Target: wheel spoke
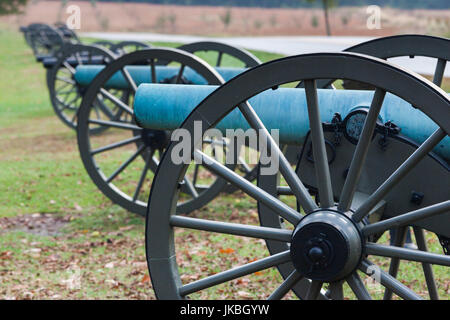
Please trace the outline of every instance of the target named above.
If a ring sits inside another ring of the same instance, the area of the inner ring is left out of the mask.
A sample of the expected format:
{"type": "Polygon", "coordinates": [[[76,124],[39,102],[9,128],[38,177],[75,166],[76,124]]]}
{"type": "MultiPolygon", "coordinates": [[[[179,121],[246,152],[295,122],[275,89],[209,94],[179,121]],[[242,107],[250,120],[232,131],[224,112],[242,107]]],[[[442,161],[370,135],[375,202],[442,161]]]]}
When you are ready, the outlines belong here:
{"type": "Polygon", "coordinates": [[[155,60],[153,59],[151,59],[151,82],[153,83],[157,83],[156,71],[155,64],[155,60]]]}
{"type": "Polygon", "coordinates": [[[68,84],[75,85],[76,85],[76,82],[71,79],[59,76],[57,76],[56,79],[64,82],[68,84]]]}
{"type": "Polygon", "coordinates": [[[130,86],[134,93],[137,91],[137,86],[134,80],[129,73],[124,67],[123,69],[122,67],[121,72],[130,86]]]}
{"type": "Polygon", "coordinates": [[[228,234],[247,237],[286,242],[291,242],[292,231],[284,229],[265,227],[224,222],[193,218],[183,216],[173,215],[170,219],[171,226],[173,226],[198,230],[228,234]]]}
{"type": "Polygon", "coordinates": [[[66,82],[63,82],[61,85],[60,83],[55,81],[55,91],[57,94],[61,92],[61,90],[62,90],[70,86],[72,88],[74,88],[74,85],[66,82]]]}
{"type": "Polygon", "coordinates": [[[330,283],[330,288],[329,286],[330,294],[330,298],[333,300],[344,300],[343,286],[343,282],[341,281],[337,281],[339,282],[334,282],[330,283]]]}
{"type": "Polygon", "coordinates": [[[298,273],[295,269],[283,282],[268,298],[268,300],[281,300],[297,283],[297,282],[303,278],[300,273],[298,273]]]}
{"type": "Polygon", "coordinates": [[[71,95],[66,95],[62,101],[60,100],[63,105],[67,105],[67,101],[69,100],[70,96],[71,95]]]}
{"type": "Polygon", "coordinates": [[[305,300],[316,300],[318,297],[320,292],[323,285],[323,282],[313,280],[311,283],[305,298],[305,300]]]}
{"type": "Polygon", "coordinates": [[[177,76],[176,81],[176,82],[174,83],[179,84],[182,78],[183,73],[185,68],[185,65],[183,64],[180,69],[177,76]]]}
{"type": "Polygon", "coordinates": [[[101,118],[101,117],[98,104],[101,102],[99,101],[96,102],[98,103],[94,103],[94,110],[98,120],[99,119],[101,118]]]}
{"type": "Polygon", "coordinates": [[[68,61],[64,61],[63,64],[69,72],[73,75],[75,74],[75,69],[68,63],[66,62],[68,61]]]}
{"type": "Polygon", "coordinates": [[[386,92],[378,87],[375,91],[373,99],[368,113],[355,151],[351,163],[344,185],[342,190],[338,209],[345,212],[349,210],[354,193],[355,192],[364,163],[374,131],[380,110],[382,106],[386,92]]]}
{"type": "MultiPolygon", "coordinates": [[[[422,266],[429,294],[431,300],[439,300],[438,292],[434,278],[433,270],[431,264],[427,263],[422,263],[422,266]]],[[[423,229],[418,227],[413,227],[414,232],[417,244],[419,250],[426,252],[428,252],[423,229]]]]}
{"type": "Polygon", "coordinates": [[[218,52],[218,57],[216,63],[216,67],[219,67],[221,64],[222,59],[223,55],[223,52],[218,52]]]}
{"type": "MultiPolygon", "coordinates": [[[[393,241],[393,246],[402,247],[404,246],[407,232],[408,232],[408,227],[406,227],[402,226],[395,229],[395,237],[393,241]]],[[[396,279],[397,276],[400,263],[400,259],[396,257],[392,258],[391,259],[389,269],[389,275],[396,279]]],[[[384,294],[383,300],[391,300],[392,298],[392,291],[388,288],[386,288],[384,294]]],[[[367,249],[366,252],[367,254],[367,249]]]]}
{"type": "Polygon", "coordinates": [[[73,90],[60,91],[56,92],[56,96],[57,94],[59,99],[59,96],[66,96],[72,93],[76,92],[76,91],[72,89],[73,90]]]}
{"type": "Polygon", "coordinates": [[[375,267],[379,270],[380,279],[374,279],[379,281],[380,283],[387,288],[388,288],[399,296],[404,299],[411,300],[423,300],[423,299],[399,281],[387,273],[380,269],[368,260],[363,260],[359,268],[361,271],[370,276],[371,276],[375,267]]]}
{"type": "Polygon", "coordinates": [[[446,66],[447,60],[442,59],[438,59],[433,79],[433,83],[437,85],[437,86],[441,86],[446,66]]]}
{"type": "Polygon", "coordinates": [[[199,168],[200,165],[199,164],[195,164],[193,176],[193,180],[192,184],[195,186],[197,183],[199,168]]]}
{"type": "Polygon", "coordinates": [[[357,272],[355,270],[346,280],[348,284],[356,296],[359,300],[370,300],[372,299],[364,284],[360,278],[357,272]]]}
{"type": "Polygon", "coordinates": [[[217,161],[198,150],[194,151],[194,157],[197,162],[203,164],[203,166],[240,188],[256,200],[261,202],[276,212],[285,219],[295,225],[300,221],[301,217],[299,213],[288,206],[284,203],[240,176],[217,161]]]}
{"type": "Polygon", "coordinates": [[[318,187],[321,208],[328,208],[334,206],[334,201],[327,155],[324,136],[318,103],[317,89],[315,80],[305,80],[305,89],[308,111],[314,160],[314,164],[316,175],[316,180],[318,187]]]}
{"type": "Polygon", "coordinates": [[[141,145],[134,154],[121,165],[111,176],[107,178],[106,182],[109,183],[123,171],[131,162],[135,160],[137,156],[141,154],[145,148],[145,145],[141,145]]]}
{"type": "Polygon", "coordinates": [[[83,65],[83,63],[80,57],[80,54],[77,52],[75,55],[75,59],[77,60],[77,64],[79,65],[83,65]]]}
{"type": "Polygon", "coordinates": [[[179,295],[184,296],[228,281],[229,281],[243,276],[279,265],[290,261],[290,251],[284,251],[256,261],[222,272],[216,274],[191,283],[190,283],[179,288],[179,295]]]}
{"type": "Polygon", "coordinates": [[[192,182],[186,177],[185,176],[183,180],[186,186],[188,191],[193,198],[197,198],[199,196],[197,191],[196,190],[192,182]]]}
{"type": "Polygon", "coordinates": [[[131,109],[123,102],[115,96],[103,88],[101,88],[100,91],[102,95],[111,101],[117,106],[126,112],[131,115],[133,115],[133,110],[131,109]]]}
{"type": "Polygon", "coordinates": [[[352,219],[358,222],[367,215],[374,206],[381,201],[390,190],[404,177],[427,155],[447,134],[439,127],[417,150],[415,150],[408,158],[396,171],[392,173],[386,181],[380,186],[377,189],[355,212],[352,217],[352,219]]]}
{"type": "Polygon", "coordinates": [[[293,194],[291,189],[289,188],[291,187],[283,186],[277,186],[277,194],[280,195],[288,195],[292,196],[293,194]]]}
{"type": "Polygon", "coordinates": [[[78,100],[80,97],[79,93],[77,92],[75,97],[71,100],[64,104],[69,105],[70,105],[78,100]]]}
{"type": "Polygon", "coordinates": [[[134,137],[124,140],[114,143],[110,144],[106,146],[95,149],[90,152],[91,155],[95,155],[96,154],[114,149],[120,147],[133,143],[141,139],[141,136],[134,136],[134,137]]]}
{"type": "Polygon", "coordinates": [[[242,168],[244,173],[250,173],[252,170],[248,165],[243,157],[239,157],[238,160],[240,162],[238,162],[242,168]]]}
{"type": "Polygon", "coordinates": [[[400,247],[384,245],[380,244],[372,243],[366,243],[366,253],[370,255],[382,256],[386,257],[390,257],[394,259],[400,259],[439,265],[446,266],[450,266],[450,256],[434,253],[427,252],[420,250],[409,249],[400,247]]]}
{"type": "Polygon", "coordinates": [[[276,143],[273,139],[256,113],[248,102],[241,104],[239,107],[244,116],[253,129],[258,130],[260,135],[259,138],[264,144],[273,160],[274,157],[278,159],[281,173],[290,187],[300,204],[307,214],[318,208],[306,188],[292,169],[290,164],[276,143]]]}
{"type": "Polygon", "coordinates": [[[104,114],[110,119],[114,119],[115,117],[114,113],[110,109],[106,104],[101,94],[100,93],[97,97],[96,101],[95,99],[96,104],[94,104],[95,110],[97,114],[97,119],[100,119],[101,117],[100,112],[99,114],[99,109],[101,109],[104,114]]]}
{"type": "Polygon", "coordinates": [[[429,206],[413,211],[406,213],[371,224],[364,226],[362,229],[363,234],[367,236],[381,232],[387,230],[391,228],[396,227],[412,224],[420,220],[450,211],[450,200],[448,200],[443,202],[429,206]]]}
{"type": "Polygon", "coordinates": [[[153,157],[154,152],[153,149],[151,153],[150,151],[142,172],[135,191],[133,197],[133,202],[135,202],[136,201],[138,197],[143,184],[148,171],[150,165],[150,161],[152,161],[152,157],[153,157]]]}
{"type": "Polygon", "coordinates": [[[78,109],[74,114],[71,119],[71,123],[75,123],[76,118],[77,120],[78,114],[78,109]]]}
{"type": "Polygon", "coordinates": [[[138,127],[138,126],[126,123],[113,121],[97,120],[93,119],[89,119],[89,123],[96,124],[103,126],[113,127],[121,129],[131,130],[142,131],[142,128],[138,127]]]}

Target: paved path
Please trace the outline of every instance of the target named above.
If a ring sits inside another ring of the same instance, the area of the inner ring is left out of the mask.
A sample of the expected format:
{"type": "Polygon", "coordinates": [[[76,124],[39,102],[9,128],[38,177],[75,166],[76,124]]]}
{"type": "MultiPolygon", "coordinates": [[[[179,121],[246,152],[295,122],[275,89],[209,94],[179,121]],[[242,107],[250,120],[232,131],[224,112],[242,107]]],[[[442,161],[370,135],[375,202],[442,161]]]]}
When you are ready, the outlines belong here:
{"type": "MultiPolygon", "coordinates": [[[[234,46],[277,53],[285,55],[290,55],[315,52],[332,52],[341,51],[349,47],[374,38],[366,37],[330,37],[308,36],[281,36],[259,37],[226,37],[216,38],[182,35],[172,35],[145,33],[85,33],[80,36],[116,41],[123,40],[129,40],[159,42],[169,42],[188,43],[197,41],[212,40],[223,42],[234,46]]],[[[413,59],[403,57],[389,60],[416,72],[429,75],[433,73],[436,65],[436,61],[432,59],[420,57],[413,59]]],[[[445,77],[450,77],[450,68],[448,65],[445,72],[445,77]]]]}

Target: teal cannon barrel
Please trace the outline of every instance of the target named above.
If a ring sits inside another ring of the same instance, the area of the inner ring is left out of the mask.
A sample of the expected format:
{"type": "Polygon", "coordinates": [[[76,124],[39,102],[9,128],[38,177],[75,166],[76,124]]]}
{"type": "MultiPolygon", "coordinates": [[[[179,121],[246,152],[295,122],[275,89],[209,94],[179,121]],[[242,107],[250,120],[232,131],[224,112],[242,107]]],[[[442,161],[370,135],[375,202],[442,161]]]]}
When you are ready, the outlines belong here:
{"type": "MultiPolygon", "coordinates": [[[[88,86],[98,74],[102,71],[105,66],[103,65],[80,65],[76,67],[75,77],[75,81],[82,86],[88,86]]],[[[151,83],[152,75],[151,67],[149,66],[136,65],[124,67],[138,86],[144,83],[151,83]]],[[[170,79],[177,76],[179,72],[179,67],[171,66],[155,66],[156,82],[161,82],[165,80],[170,79]]],[[[121,89],[128,89],[129,85],[122,72],[118,72],[112,76],[104,86],[108,88],[121,89]]],[[[208,83],[203,77],[187,66],[183,72],[183,77],[193,84],[200,85],[204,85],[208,83]]],[[[245,71],[245,68],[218,67],[215,68],[225,81],[227,81],[245,71]]]]}
{"type": "MultiPolygon", "coordinates": [[[[217,88],[217,86],[203,85],[205,86],[158,84],[141,84],[136,93],[134,103],[134,110],[137,123],[144,128],[163,130],[173,130],[179,127],[194,108],[205,98],[217,88]]],[[[252,98],[249,101],[269,131],[273,129],[279,129],[280,144],[302,144],[309,130],[309,121],[305,93],[304,89],[294,88],[279,88],[275,90],[267,90],[252,98]]],[[[394,95],[387,93],[380,114],[381,122],[391,121],[401,128],[401,134],[420,144],[426,139],[437,129],[437,125],[419,110],[412,108],[410,104],[394,95]]],[[[337,111],[344,117],[350,112],[358,108],[369,108],[373,97],[373,91],[318,89],[318,97],[322,122],[330,122],[337,111]]],[[[246,120],[238,109],[234,109],[215,127],[225,132],[226,129],[246,129],[250,128],[246,120]]],[[[450,137],[445,137],[434,151],[448,161],[450,157],[450,137]]]]}

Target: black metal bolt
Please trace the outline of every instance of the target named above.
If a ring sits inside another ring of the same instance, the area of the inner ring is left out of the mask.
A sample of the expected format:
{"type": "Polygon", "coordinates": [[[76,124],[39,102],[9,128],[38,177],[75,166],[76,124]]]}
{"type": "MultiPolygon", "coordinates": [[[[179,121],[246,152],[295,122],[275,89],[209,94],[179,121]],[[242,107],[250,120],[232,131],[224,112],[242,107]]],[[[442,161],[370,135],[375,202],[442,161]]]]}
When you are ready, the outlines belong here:
{"type": "Polygon", "coordinates": [[[324,253],[321,247],[315,246],[310,249],[308,253],[308,258],[314,263],[316,263],[320,261],[323,257],[324,253]]]}
{"type": "Polygon", "coordinates": [[[420,205],[422,203],[424,196],[424,194],[420,192],[413,191],[412,193],[410,202],[416,205],[420,205]]]}

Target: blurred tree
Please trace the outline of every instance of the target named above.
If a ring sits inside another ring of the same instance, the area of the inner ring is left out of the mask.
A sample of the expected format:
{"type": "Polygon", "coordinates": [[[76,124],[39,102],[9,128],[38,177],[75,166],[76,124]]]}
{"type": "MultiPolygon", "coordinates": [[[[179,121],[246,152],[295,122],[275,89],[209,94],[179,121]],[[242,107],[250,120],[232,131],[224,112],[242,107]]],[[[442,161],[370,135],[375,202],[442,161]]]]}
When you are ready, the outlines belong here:
{"type": "MultiPolygon", "coordinates": [[[[322,3],[322,8],[323,6],[325,20],[326,30],[327,36],[331,36],[331,30],[329,20],[328,10],[336,5],[337,0],[320,0],[322,3]]],[[[318,0],[305,0],[308,2],[313,3],[317,1],[318,0]]]]}
{"type": "Polygon", "coordinates": [[[28,0],[0,0],[0,15],[4,15],[20,13],[26,4],[27,4],[28,0]]]}
{"type": "Polygon", "coordinates": [[[232,18],[231,8],[228,7],[223,15],[220,15],[220,18],[222,22],[224,25],[224,29],[228,29],[227,28],[231,22],[232,18]]]}

